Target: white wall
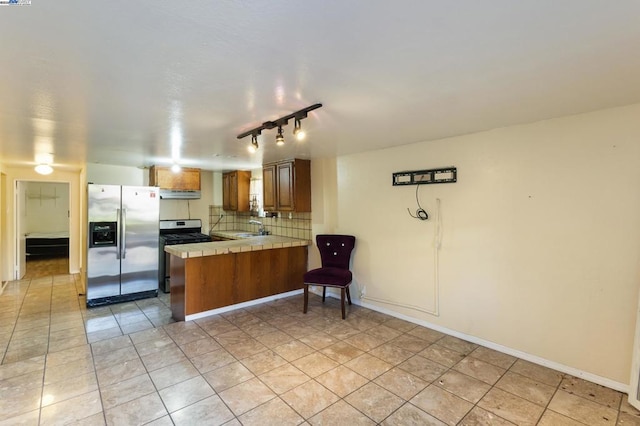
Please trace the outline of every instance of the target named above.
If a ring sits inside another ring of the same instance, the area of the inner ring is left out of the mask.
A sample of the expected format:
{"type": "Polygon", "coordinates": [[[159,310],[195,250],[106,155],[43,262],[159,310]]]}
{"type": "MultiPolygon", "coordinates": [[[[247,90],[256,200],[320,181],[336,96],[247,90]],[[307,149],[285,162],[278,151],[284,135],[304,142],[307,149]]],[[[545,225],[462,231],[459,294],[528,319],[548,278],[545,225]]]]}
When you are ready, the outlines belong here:
{"type": "Polygon", "coordinates": [[[64,231],[68,232],[69,228],[69,187],[67,183],[38,182],[27,182],[26,187],[26,206],[25,210],[26,220],[26,230],[28,233],[35,232],[57,232],[64,231]]]}
{"type": "Polygon", "coordinates": [[[222,172],[212,172],[213,197],[212,205],[218,206],[222,206],[223,202],[223,193],[222,172]]]}
{"type": "MultiPolygon", "coordinates": [[[[628,383],[640,277],[640,104],[442,140],[421,143],[336,158],[336,175],[330,172],[331,160],[315,161],[312,178],[314,232],[352,233],[358,238],[353,263],[355,282],[354,295],[364,288],[367,296],[413,306],[417,309],[375,302],[378,306],[624,384],[628,383]],[[419,188],[420,203],[432,215],[429,221],[412,220],[406,209],[416,210],[415,186],[393,187],[390,180],[393,172],[457,166],[458,183],[426,185],[419,188]],[[442,247],[439,253],[439,297],[436,297],[434,246],[436,199],[441,199],[442,247]],[[439,307],[439,316],[426,313],[439,307]]],[[[316,266],[319,260],[310,258],[310,266],[316,266]]]]}
{"type": "Polygon", "coordinates": [[[92,163],[87,163],[87,182],[106,185],[121,185],[142,186],[148,184],[148,169],[143,169],[135,167],[118,166],[92,163]]]}

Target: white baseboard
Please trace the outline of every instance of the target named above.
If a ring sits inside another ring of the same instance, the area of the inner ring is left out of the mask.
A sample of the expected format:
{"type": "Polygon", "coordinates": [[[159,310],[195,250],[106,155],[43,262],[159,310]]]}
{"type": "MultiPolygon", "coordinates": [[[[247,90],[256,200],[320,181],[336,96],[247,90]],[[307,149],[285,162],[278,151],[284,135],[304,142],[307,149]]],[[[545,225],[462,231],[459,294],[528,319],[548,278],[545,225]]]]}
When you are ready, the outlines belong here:
{"type": "MultiPolygon", "coordinates": [[[[471,342],[510,355],[514,356],[533,363],[559,371],[627,394],[629,393],[629,385],[624,383],[619,382],[585,371],[518,350],[489,341],[422,320],[405,315],[382,307],[367,303],[352,297],[352,303],[379,312],[413,323],[471,342]]],[[[336,298],[340,298],[339,294],[327,290],[327,295],[336,298]]],[[[312,292],[318,295],[318,290],[313,289],[312,292]]]]}
{"type": "Polygon", "coordinates": [[[239,309],[264,303],[276,300],[283,298],[300,294],[304,291],[301,289],[291,291],[250,301],[232,305],[219,308],[202,312],[195,314],[185,316],[185,321],[199,319],[214,315],[239,309]]]}

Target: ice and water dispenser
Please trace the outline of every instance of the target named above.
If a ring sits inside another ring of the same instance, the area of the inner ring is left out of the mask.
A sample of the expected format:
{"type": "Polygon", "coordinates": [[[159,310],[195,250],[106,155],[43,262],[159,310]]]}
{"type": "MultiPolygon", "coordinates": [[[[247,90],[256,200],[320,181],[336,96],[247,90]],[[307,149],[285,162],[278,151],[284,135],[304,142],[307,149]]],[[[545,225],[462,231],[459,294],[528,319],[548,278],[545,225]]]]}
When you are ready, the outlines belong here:
{"type": "Polygon", "coordinates": [[[117,222],[90,222],[89,227],[90,225],[89,234],[90,236],[89,247],[104,247],[117,246],[117,222]]]}

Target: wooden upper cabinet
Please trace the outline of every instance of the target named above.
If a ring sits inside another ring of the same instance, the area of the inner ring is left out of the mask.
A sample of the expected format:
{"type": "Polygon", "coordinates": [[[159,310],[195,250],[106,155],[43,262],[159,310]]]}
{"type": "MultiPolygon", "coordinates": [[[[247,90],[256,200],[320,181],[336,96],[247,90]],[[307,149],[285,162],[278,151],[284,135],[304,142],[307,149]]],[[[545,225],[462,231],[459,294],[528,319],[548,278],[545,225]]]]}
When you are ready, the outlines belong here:
{"type": "Polygon", "coordinates": [[[294,176],[295,166],[293,162],[284,162],[276,165],[277,185],[276,187],[277,211],[295,211],[296,203],[294,191],[295,189],[295,181],[294,176]]]}
{"type": "Polygon", "coordinates": [[[263,165],[263,209],[267,211],[276,211],[276,164],[263,165]]]}
{"type": "Polygon", "coordinates": [[[310,160],[294,159],[263,165],[263,202],[265,210],[285,211],[296,212],[311,212],[310,160]]]}
{"type": "Polygon", "coordinates": [[[231,181],[229,173],[223,173],[223,210],[231,210],[231,185],[230,181],[231,181]]]}
{"type": "Polygon", "coordinates": [[[230,211],[236,211],[245,212],[250,210],[249,193],[251,174],[249,171],[231,171],[233,172],[223,173],[223,210],[230,211]]]}
{"type": "Polygon", "coordinates": [[[180,172],[176,173],[172,172],[169,167],[152,166],[150,169],[149,180],[149,185],[158,187],[162,189],[194,191],[201,191],[201,182],[200,169],[194,168],[182,168],[180,172]]]}

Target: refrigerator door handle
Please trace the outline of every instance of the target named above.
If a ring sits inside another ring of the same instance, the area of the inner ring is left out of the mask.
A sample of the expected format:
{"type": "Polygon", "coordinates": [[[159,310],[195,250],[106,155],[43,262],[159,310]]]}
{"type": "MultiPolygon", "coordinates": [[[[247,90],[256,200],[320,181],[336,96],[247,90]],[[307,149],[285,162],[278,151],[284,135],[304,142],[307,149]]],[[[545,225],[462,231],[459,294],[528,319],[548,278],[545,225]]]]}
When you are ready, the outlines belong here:
{"type": "Polygon", "coordinates": [[[124,259],[126,258],[126,217],[127,209],[122,209],[122,217],[121,221],[122,225],[122,254],[121,258],[124,259]]]}
{"type": "Polygon", "coordinates": [[[121,210],[117,208],[117,212],[116,235],[116,259],[120,260],[121,256],[121,225],[120,227],[121,221],[121,210]]]}

